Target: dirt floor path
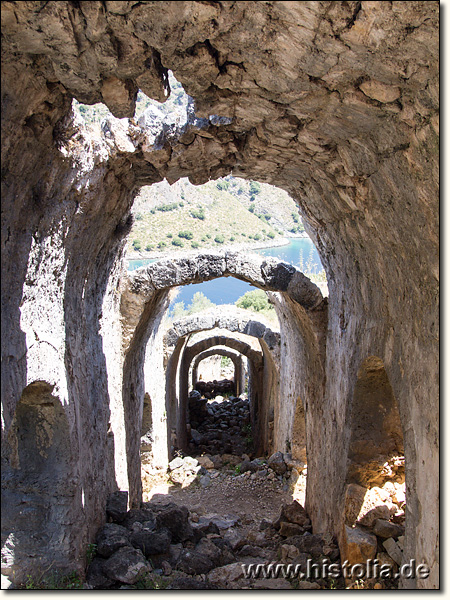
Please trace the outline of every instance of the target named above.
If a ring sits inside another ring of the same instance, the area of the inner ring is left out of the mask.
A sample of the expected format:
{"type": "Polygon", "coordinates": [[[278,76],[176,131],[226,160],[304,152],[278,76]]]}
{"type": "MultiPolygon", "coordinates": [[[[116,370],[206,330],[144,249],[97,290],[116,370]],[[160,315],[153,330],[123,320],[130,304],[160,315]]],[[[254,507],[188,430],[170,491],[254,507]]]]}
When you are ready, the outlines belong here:
{"type": "Polygon", "coordinates": [[[295,496],[276,478],[258,477],[258,473],[252,474],[235,475],[232,471],[225,469],[214,471],[209,485],[204,488],[197,483],[183,487],[156,480],[144,491],[144,498],[147,502],[156,495],[170,495],[177,504],[186,506],[192,512],[201,515],[215,514],[221,516],[231,515],[239,517],[243,523],[250,523],[259,522],[264,519],[272,521],[277,517],[283,504],[291,502],[294,498],[304,505],[304,481],[299,481],[296,487],[295,496]]]}

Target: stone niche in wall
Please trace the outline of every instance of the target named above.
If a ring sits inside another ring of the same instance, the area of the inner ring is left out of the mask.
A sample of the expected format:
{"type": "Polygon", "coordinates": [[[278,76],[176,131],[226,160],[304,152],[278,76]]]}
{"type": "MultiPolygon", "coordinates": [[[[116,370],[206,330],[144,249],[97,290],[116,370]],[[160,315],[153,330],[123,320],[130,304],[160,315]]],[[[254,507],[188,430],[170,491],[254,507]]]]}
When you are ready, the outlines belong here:
{"type": "MultiPolygon", "coordinates": [[[[50,567],[64,569],[68,568],[67,557],[80,530],[74,526],[80,517],[83,501],[83,492],[74,476],[74,465],[69,439],[69,425],[65,410],[58,399],[52,393],[54,387],[42,381],[36,381],[26,387],[16,408],[14,418],[2,451],[5,458],[3,473],[5,486],[2,497],[2,558],[2,574],[15,577],[15,565],[26,560],[29,577],[40,576],[50,567]],[[40,538],[46,550],[36,556],[35,538],[40,538]]],[[[20,572],[15,582],[23,582],[25,574],[20,572]]]]}

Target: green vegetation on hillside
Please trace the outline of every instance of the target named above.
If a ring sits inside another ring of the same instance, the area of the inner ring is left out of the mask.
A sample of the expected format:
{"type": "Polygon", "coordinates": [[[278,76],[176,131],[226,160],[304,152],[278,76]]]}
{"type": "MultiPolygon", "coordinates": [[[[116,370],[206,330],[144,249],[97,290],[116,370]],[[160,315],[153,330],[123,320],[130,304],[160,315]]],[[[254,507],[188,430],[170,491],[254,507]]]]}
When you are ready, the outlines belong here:
{"type": "MultiPolygon", "coordinates": [[[[227,176],[216,181],[212,181],[202,186],[193,186],[184,178],[171,186],[166,182],[142,188],[133,208],[135,221],[128,243],[128,252],[155,253],[185,247],[185,240],[190,242],[189,248],[215,247],[241,242],[269,242],[283,236],[298,235],[304,231],[296,204],[285,191],[266,184],[227,176]],[[185,228],[193,234],[188,237],[175,233],[185,228]]],[[[149,106],[155,107],[164,115],[169,115],[171,120],[179,120],[184,122],[189,98],[182,86],[169,71],[170,97],[163,103],[158,103],[139,92],[136,103],[135,122],[149,106]]],[[[101,122],[111,114],[106,106],[100,103],[90,106],[73,101],[74,110],[82,117],[87,126],[99,132],[101,122]]]]}
{"type": "Polygon", "coordinates": [[[269,301],[267,294],[263,290],[258,289],[247,292],[236,301],[235,305],[239,308],[251,311],[263,316],[271,322],[276,322],[277,318],[274,306],[269,301]]]}
{"type": "MultiPolygon", "coordinates": [[[[271,226],[272,215],[254,212],[255,203],[249,204],[250,211],[238,197],[238,190],[241,190],[240,195],[249,197],[251,182],[230,178],[226,180],[211,181],[201,186],[193,186],[186,180],[180,180],[171,186],[166,182],[143,188],[136,200],[134,208],[135,220],[129,239],[128,249],[143,252],[146,248],[151,247],[151,252],[166,251],[170,247],[195,249],[221,246],[255,241],[262,242],[269,242],[281,236],[278,230],[271,226]],[[182,196],[183,202],[178,201],[182,196]]],[[[263,185],[259,184],[259,197],[263,185]]]]}
{"type": "Polygon", "coordinates": [[[140,242],[140,252],[150,247],[152,252],[165,252],[169,247],[197,249],[227,245],[275,241],[283,236],[302,231],[303,228],[295,202],[283,191],[270,185],[229,177],[209,182],[201,186],[193,186],[184,178],[170,186],[166,181],[142,189],[135,202],[134,209],[135,220],[130,236],[128,250],[137,250],[136,241],[140,242]],[[191,242],[186,247],[185,240],[191,242]],[[168,246],[167,238],[172,240],[168,246]]]}

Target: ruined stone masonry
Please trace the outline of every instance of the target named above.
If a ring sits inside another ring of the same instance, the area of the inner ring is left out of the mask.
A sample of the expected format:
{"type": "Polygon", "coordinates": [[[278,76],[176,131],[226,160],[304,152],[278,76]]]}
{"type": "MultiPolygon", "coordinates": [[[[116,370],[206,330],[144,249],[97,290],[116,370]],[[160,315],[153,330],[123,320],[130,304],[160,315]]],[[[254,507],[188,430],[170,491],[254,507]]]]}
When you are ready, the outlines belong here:
{"type": "MultiPolygon", "coordinates": [[[[273,391],[274,426],[273,451],[286,452],[286,436],[299,453],[305,440],[308,471],[305,507],[314,533],[330,532],[338,538],[342,558],[353,542],[355,517],[349,518],[350,499],[357,507],[359,489],[377,485],[384,476],[380,466],[404,451],[406,487],[406,527],[402,560],[428,564],[431,576],[422,580],[403,580],[403,587],[439,587],[439,418],[438,391],[439,3],[435,1],[157,2],[3,1],[2,8],[2,471],[2,572],[17,584],[49,567],[68,569],[85,566],[86,548],[104,522],[107,498],[116,490],[129,491],[129,509],[141,505],[139,447],[144,396],[160,385],[167,390],[162,324],[172,286],[224,276],[242,277],[270,293],[280,322],[279,352],[255,331],[273,391]],[[328,299],[300,273],[283,265],[224,254],[185,258],[127,276],[124,258],[125,241],[132,223],[131,206],[140,188],[166,179],[170,184],[185,176],[195,185],[230,174],[282,187],[294,198],[327,272],[328,299]],[[137,90],[162,103],[169,96],[169,69],[196,103],[185,124],[168,127],[154,119],[149,126],[133,120],[137,90]],[[72,116],[72,99],[89,104],[103,102],[112,113],[97,138],[72,116]]],[[[184,338],[169,358],[188,364],[184,338]]],[[[164,418],[163,404],[157,406],[152,425],[164,418]]],[[[167,439],[154,442],[167,449],[167,439]]]]}

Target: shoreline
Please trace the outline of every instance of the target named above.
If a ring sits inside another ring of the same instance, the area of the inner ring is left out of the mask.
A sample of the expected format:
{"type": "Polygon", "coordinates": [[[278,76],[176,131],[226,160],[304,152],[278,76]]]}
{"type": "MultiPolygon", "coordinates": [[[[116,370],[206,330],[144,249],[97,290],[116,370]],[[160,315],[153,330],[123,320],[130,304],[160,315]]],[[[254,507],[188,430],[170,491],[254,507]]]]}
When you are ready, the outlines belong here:
{"type": "Polygon", "coordinates": [[[180,250],[157,252],[151,252],[145,253],[133,251],[126,254],[124,259],[128,262],[132,260],[146,260],[163,259],[174,256],[178,257],[183,255],[187,252],[202,252],[230,250],[236,251],[252,249],[260,249],[280,247],[288,245],[293,239],[305,239],[309,237],[304,231],[304,234],[296,236],[284,237],[277,240],[267,240],[263,242],[255,242],[254,244],[242,243],[234,244],[209,246],[196,249],[191,248],[184,250],[180,250]]]}

